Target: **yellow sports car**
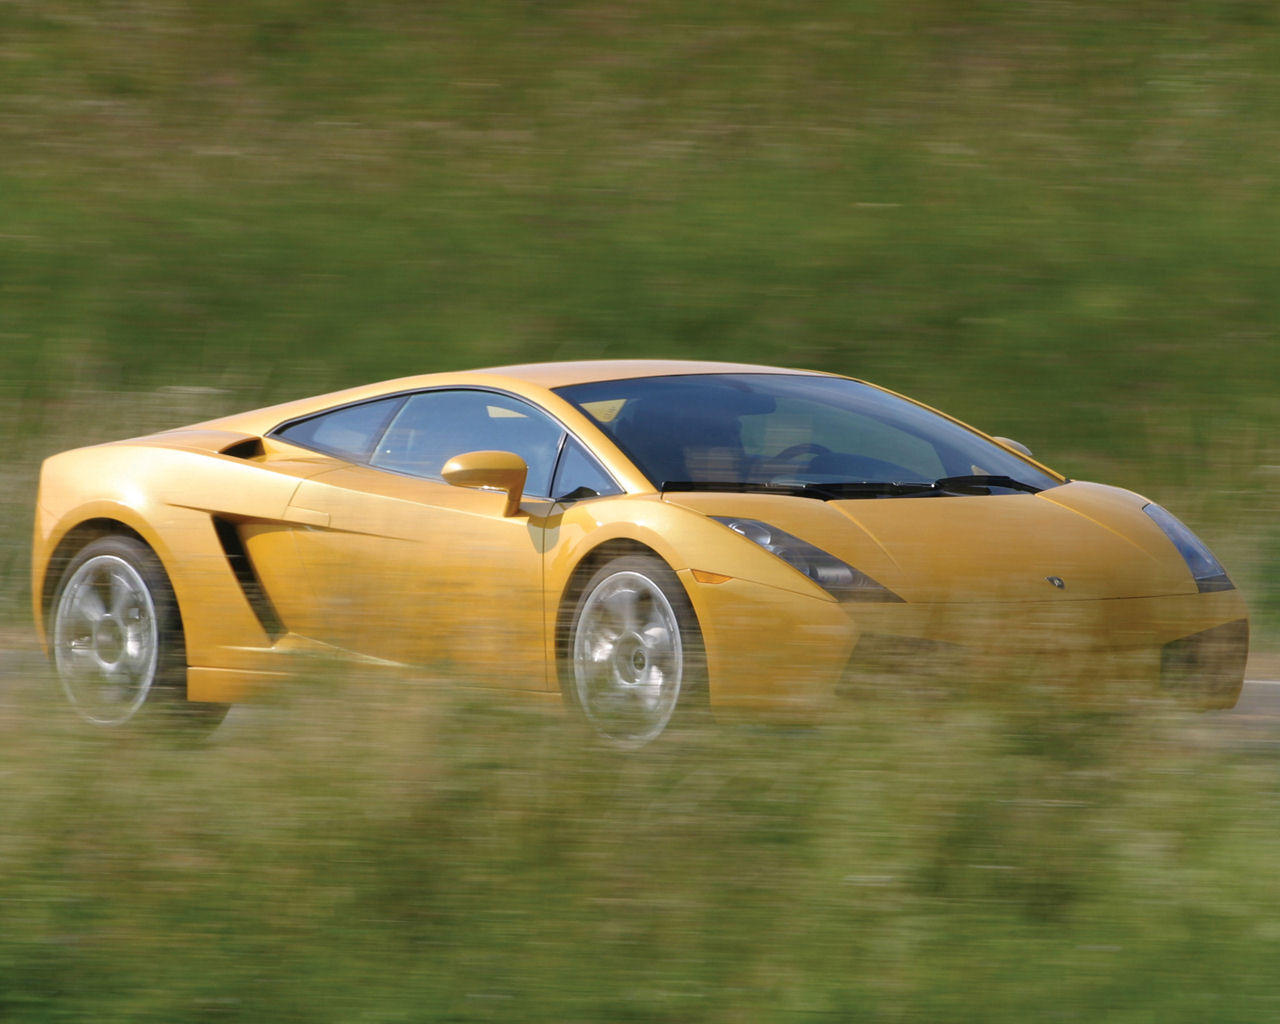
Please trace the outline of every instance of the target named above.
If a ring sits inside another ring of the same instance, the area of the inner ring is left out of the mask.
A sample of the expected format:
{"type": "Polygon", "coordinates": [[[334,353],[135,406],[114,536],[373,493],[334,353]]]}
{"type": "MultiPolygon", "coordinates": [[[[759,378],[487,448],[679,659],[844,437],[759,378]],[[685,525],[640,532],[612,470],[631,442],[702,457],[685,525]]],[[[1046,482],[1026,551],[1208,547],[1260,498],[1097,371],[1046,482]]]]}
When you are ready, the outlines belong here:
{"type": "Polygon", "coordinates": [[[1123,489],[1064,479],[1011,440],[990,437],[895,393],[844,376],[750,365],[673,361],[600,361],[526,365],[398,379],[51,457],[41,470],[32,574],[36,620],[70,702],[87,721],[113,727],[152,718],[215,725],[227,707],[298,667],[295,654],[320,651],[374,663],[456,669],[478,683],[564,699],[610,741],[637,747],[695,708],[818,713],[874,668],[1004,665],[1010,657],[1086,687],[1120,685],[1133,694],[1179,693],[1200,706],[1232,706],[1241,684],[1249,636],[1245,605],[1222,566],[1199,539],[1165,509],[1123,489]]]}

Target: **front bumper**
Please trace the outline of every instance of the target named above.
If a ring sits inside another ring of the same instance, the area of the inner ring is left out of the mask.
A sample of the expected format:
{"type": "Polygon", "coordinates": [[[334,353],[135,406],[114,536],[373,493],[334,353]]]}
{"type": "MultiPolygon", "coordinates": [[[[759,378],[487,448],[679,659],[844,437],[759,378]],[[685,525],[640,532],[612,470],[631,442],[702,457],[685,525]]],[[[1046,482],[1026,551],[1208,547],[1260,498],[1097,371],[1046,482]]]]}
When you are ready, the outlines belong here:
{"type": "Polygon", "coordinates": [[[735,580],[705,586],[690,578],[685,581],[704,631],[713,706],[809,715],[836,704],[864,686],[909,685],[912,680],[926,679],[979,688],[1031,679],[1051,682],[1088,697],[1124,700],[1167,697],[1201,708],[1232,707],[1240,693],[1248,647],[1247,612],[1238,591],[1110,600],[975,604],[841,604],[735,580]]]}

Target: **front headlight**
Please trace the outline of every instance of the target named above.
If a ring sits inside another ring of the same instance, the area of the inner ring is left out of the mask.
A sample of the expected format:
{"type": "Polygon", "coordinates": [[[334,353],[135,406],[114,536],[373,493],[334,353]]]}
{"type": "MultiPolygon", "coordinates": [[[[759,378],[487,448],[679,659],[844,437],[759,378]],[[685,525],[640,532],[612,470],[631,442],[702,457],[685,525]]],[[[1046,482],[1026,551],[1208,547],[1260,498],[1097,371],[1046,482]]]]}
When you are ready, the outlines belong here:
{"type": "Polygon", "coordinates": [[[1169,539],[1184,559],[1196,582],[1200,593],[1235,589],[1224,568],[1204,543],[1184,524],[1164,508],[1154,503],[1148,503],[1143,509],[1169,539]]]}
{"type": "Polygon", "coordinates": [[[902,598],[865,574],[830,554],[782,530],[757,520],[732,517],[711,517],[779,558],[803,574],[839,600],[890,602],[901,602],[902,598]]]}

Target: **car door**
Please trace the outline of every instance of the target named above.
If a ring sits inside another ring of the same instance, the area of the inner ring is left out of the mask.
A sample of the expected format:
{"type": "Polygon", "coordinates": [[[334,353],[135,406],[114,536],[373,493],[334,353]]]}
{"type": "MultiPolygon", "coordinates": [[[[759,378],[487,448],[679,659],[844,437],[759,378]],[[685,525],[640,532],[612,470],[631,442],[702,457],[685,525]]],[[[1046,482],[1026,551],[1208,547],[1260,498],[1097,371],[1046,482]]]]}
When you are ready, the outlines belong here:
{"type": "Polygon", "coordinates": [[[393,410],[376,444],[362,462],[355,451],[335,460],[334,468],[302,482],[288,506],[300,566],[313,598],[305,609],[295,609],[294,631],[371,657],[402,663],[461,668],[481,683],[540,690],[549,685],[542,591],[551,477],[565,431],[553,418],[514,396],[477,389],[440,389],[409,395],[393,410]],[[506,515],[506,494],[453,486],[443,481],[441,470],[451,456],[478,450],[513,451],[530,467],[524,498],[516,515],[506,515]]]}

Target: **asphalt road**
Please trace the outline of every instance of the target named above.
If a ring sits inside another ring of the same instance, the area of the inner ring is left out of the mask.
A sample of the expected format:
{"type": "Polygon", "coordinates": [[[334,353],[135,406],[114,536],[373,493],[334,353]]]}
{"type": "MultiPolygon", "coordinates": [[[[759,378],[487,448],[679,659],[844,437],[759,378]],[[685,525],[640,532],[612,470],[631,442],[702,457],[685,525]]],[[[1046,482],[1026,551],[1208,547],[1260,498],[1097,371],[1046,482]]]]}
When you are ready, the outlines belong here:
{"type": "Polygon", "coordinates": [[[1280,751],[1280,680],[1264,679],[1247,679],[1237,704],[1234,709],[1205,713],[1204,718],[1207,733],[1219,741],[1244,748],[1274,748],[1280,751]]]}
{"type": "Polygon", "coordinates": [[[1280,680],[1247,680],[1236,707],[1230,711],[1217,713],[1223,715],[1268,718],[1280,720],[1280,680]]]}

